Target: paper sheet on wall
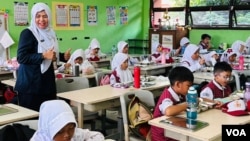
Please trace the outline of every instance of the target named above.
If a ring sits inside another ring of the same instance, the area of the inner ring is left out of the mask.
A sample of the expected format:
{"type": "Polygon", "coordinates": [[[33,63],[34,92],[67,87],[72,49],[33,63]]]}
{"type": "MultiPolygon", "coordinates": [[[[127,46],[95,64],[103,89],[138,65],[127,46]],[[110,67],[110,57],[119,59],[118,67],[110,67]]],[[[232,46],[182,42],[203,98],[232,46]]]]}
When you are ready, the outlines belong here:
{"type": "Polygon", "coordinates": [[[156,49],[159,44],[159,34],[152,34],[151,37],[151,53],[157,52],[156,51],[156,49]]]}
{"type": "Polygon", "coordinates": [[[13,39],[12,39],[7,31],[5,31],[3,35],[0,39],[0,44],[5,48],[7,48],[14,44],[14,43],[13,39]]]}
{"type": "Polygon", "coordinates": [[[162,35],[162,45],[163,47],[170,48],[172,51],[173,47],[173,35],[162,35]]]}

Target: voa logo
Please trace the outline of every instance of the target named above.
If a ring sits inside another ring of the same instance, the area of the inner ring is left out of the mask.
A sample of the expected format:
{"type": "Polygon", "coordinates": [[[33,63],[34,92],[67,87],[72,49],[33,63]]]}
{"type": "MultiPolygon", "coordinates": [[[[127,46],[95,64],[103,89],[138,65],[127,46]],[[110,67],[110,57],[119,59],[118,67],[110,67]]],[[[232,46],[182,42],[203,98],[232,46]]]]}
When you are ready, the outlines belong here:
{"type": "Polygon", "coordinates": [[[228,136],[247,136],[245,130],[243,129],[226,129],[226,132],[228,136]]]}

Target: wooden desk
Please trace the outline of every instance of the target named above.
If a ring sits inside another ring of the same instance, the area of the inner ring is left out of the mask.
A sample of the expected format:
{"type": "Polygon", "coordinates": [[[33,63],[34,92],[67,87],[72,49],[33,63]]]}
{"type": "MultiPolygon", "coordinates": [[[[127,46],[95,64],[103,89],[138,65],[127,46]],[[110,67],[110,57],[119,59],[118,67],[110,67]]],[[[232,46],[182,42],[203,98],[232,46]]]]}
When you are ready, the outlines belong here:
{"type": "MultiPolygon", "coordinates": [[[[114,88],[109,85],[105,85],[105,86],[94,87],[90,88],[73,91],[68,92],[58,93],[57,96],[63,98],[71,100],[77,103],[78,111],[78,121],[79,127],[83,127],[83,113],[84,109],[91,111],[97,111],[114,107],[120,106],[120,95],[131,91],[135,91],[138,90],[132,87],[126,89],[118,88],[114,88]]],[[[161,88],[170,85],[169,81],[161,81],[150,87],[143,88],[141,89],[151,90],[161,88]]]]}
{"type": "Polygon", "coordinates": [[[9,79],[14,78],[13,76],[13,72],[11,71],[5,71],[1,70],[0,73],[0,81],[9,79]]]}
{"type": "Polygon", "coordinates": [[[14,79],[7,79],[9,80],[5,80],[1,81],[1,83],[6,84],[6,85],[14,87],[16,82],[16,80],[14,79]]]}
{"type": "MultiPolygon", "coordinates": [[[[141,75],[145,75],[144,74],[148,75],[155,76],[163,74],[166,74],[166,69],[169,68],[169,69],[173,67],[173,64],[169,64],[171,63],[167,64],[154,64],[146,66],[147,65],[143,66],[140,66],[141,70],[141,75]]],[[[129,66],[129,68],[133,74],[133,72],[134,66],[129,66]]]]}
{"type": "Polygon", "coordinates": [[[6,104],[4,105],[18,110],[18,112],[13,113],[4,115],[0,115],[0,125],[6,124],[9,123],[18,121],[32,118],[40,116],[39,115],[39,113],[35,111],[13,104],[6,104]]]}
{"type": "MultiPolygon", "coordinates": [[[[229,115],[229,114],[224,113],[220,110],[216,109],[213,109],[206,111],[199,114],[197,119],[203,121],[207,122],[210,124],[208,126],[196,131],[192,131],[172,126],[167,124],[161,123],[159,121],[168,117],[164,116],[160,117],[149,121],[149,124],[152,125],[165,129],[165,136],[171,137],[181,141],[221,141],[222,139],[222,125],[227,125],[232,124],[241,125],[245,124],[250,123],[250,116],[237,116],[239,117],[229,115]]],[[[185,116],[185,112],[184,114],[181,116],[185,116]]]]}

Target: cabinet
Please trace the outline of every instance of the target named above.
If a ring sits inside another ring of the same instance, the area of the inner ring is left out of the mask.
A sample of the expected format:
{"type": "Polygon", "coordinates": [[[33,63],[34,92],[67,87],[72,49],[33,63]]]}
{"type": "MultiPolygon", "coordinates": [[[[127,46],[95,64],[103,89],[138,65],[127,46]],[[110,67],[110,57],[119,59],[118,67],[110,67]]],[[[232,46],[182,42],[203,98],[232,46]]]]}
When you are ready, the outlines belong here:
{"type": "Polygon", "coordinates": [[[182,37],[188,37],[188,30],[186,29],[181,29],[183,28],[176,30],[169,30],[153,29],[149,29],[149,50],[148,50],[151,55],[154,51],[154,47],[156,47],[159,43],[163,45],[163,47],[167,47],[173,49],[177,49],[180,45],[180,41],[182,37]]]}
{"type": "Polygon", "coordinates": [[[148,40],[144,39],[128,39],[129,49],[129,54],[146,54],[150,53],[147,51],[149,50],[148,47],[149,45],[148,40]]]}

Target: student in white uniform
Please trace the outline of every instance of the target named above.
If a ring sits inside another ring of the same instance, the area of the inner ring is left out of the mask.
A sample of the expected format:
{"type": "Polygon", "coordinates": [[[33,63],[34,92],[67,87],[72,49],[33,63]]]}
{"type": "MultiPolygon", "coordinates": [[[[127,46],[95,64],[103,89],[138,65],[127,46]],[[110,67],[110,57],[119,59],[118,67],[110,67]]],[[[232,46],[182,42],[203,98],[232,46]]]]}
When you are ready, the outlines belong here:
{"type": "Polygon", "coordinates": [[[222,63],[222,61],[226,62],[231,65],[231,66],[233,69],[236,62],[237,53],[232,50],[232,48],[228,48],[228,49],[224,51],[224,52],[221,56],[220,60],[222,63]]]}
{"type": "Polygon", "coordinates": [[[100,133],[95,131],[91,131],[87,129],[78,128],[77,125],[74,114],[72,110],[68,104],[65,101],[61,100],[52,100],[42,103],[39,112],[38,130],[36,131],[30,141],[60,141],[64,140],[71,141],[104,141],[104,136],[100,133]]]}
{"type": "Polygon", "coordinates": [[[58,68],[59,72],[64,72],[68,70],[75,65],[79,65],[79,70],[85,74],[93,74],[95,70],[92,64],[85,58],[85,54],[83,50],[84,49],[78,49],[76,50],[75,50],[68,61],[60,67],[58,68]]]}
{"type": "Polygon", "coordinates": [[[101,48],[100,45],[99,41],[95,38],[93,39],[92,39],[90,44],[88,48],[88,49],[85,50],[85,54],[87,59],[90,61],[99,61],[102,57],[106,57],[106,54],[102,53],[100,49],[101,48]]]}
{"type": "Polygon", "coordinates": [[[216,64],[218,59],[219,59],[219,55],[214,51],[212,51],[206,54],[202,55],[202,58],[206,59],[205,60],[205,62],[206,66],[211,67],[212,67],[216,64]]]}
{"type": "Polygon", "coordinates": [[[110,84],[121,83],[129,83],[133,81],[133,77],[131,72],[128,68],[128,55],[123,53],[118,53],[114,56],[113,61],[114,61],[113,64],[114,69],[110,77],[110,84]]]}
{"type": "Polygon", "coordinates": [[[190,69],[191,72],[193,72],[197,71],[202,68],[205,63],[205,62],[204,58],[201,58],[199,52],[199,47],[197,45],[193,44],[189,44],[186,48],[181,61],[181,65],[186,67],[190,69]]]}
{"type": "Polygon", "coordinates": [[[237,53],[237,57],[239,57],[241,55],[246,54],[246,43],[242,41],[238,40],[234,42],[231,46],[231,47],[233,51],[233,52],[237,53]]]}
{"type": "MultiPolygon", "coordinates": [[[[119,41],[117,45],[118,51],[118,53],[121,53],[128,54],[129,59],[128,60],[128,64],[129,66],[133,66],[134,64],[139,62],[140,61],[136,58],[132,58],[134,57],[129,56],[129,46],[127,42],[123,41],[119,41]]],[[[113,71],[113,66],[112,69],[113,71]]]]}

